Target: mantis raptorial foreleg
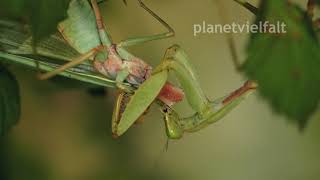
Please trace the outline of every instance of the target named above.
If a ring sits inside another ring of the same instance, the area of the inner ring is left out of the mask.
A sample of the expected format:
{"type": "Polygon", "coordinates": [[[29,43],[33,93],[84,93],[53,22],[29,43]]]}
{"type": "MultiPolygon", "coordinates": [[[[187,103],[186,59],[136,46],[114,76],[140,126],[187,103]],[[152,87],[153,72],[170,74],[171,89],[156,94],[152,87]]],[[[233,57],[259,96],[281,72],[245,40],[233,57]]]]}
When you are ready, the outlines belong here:
{"type": "Polygon", "coordinates": [[[204,94],[199,84],[196,76],[195,71],[190,63],[188,58],[185,52],[177,45],[173,45],[172,47],[168,48],[165,54],[164,58],[159,66],[154,70],[153,75],[155,75],[158,73],[171,70],[174,71],[182,87],[185,92],[187,100],[192,108],[201,115],[204,114],[205,109],[209,104],[208,100],[204,94]]]}
{"type": "Polygon", "coordinates": [[[193,73],[195,72],[192,67],[184,53],[177,53],[177,51],[181,49],[176,45],[167,50],[165,54],[164,59],[160,65],[153,71],[152,76],[147,79],[138,89],[128,103],[127,108],[123,113],[118,125],[114,133],[115,135],[119,136],[128,130],[128,129],[141,115],[155,99],[165,84],[167,80],[168,76],[168,71],[172,69],[175,71],[182,86],[189,103],[194,110],[201,113],[209,106],[209,102],[203,93],[197,81],[196,75],[193,73]],[[179,61],[174,60],[174,56],[178,56],[179,61]],[[135,107],[135,112],[129,109],[135,107]],[[143,100],[143,103],[140,102],[143,100]]]}
{"type": "Polygon", "coordinates": [[[248,82],[242,87],[233,93],[229,96],[215,101],[209,101],[204,94],[199,84],[194,71],[191,64],[189,63],[189,59],[185,52],[177,45],[174,45],[167,50],[164,58],[161,64],[154,70],[153,75],[149,79],[149,81],[152,81],[153,76],[157,76],[158,73],[163,74],[164,72],[168,73],[170,70],[174,72],[178,79],[181,85],[185,92],[188,102],[192,108],[196,113],[190,117],[184,118],[180,118],[178,114],[169,107],[164,104],[162,110],[164,114],[165,118],[166,128],[168,137],[172,139],[176,139],[181,138],[184,132],[191,132],[202,129],[208,125],[217,121],[226,115],[230,111],[238,105],[246,96],[249,93],[256,88],[256,84],[252,82],[248,82]]]}
{"type": "Polygon", "coordinates": [[[205,115],[206,116],[200,116],[196,113],[189,117],[183,117],[185,118],[180,117],[178,113],[174,111],[171,107],[163,106],[161,110],[164,115],[164,119],[166,127],[166,132],[168,137],[172,139],[178,139],[182,137],[185,132],[194,132],[200,130],[224,117],[229,112],[242,102],[245,98],[257,88],[257,84],[251,81],[247,81],[243,86],[232,93],[228,96],[220,98],[214,101],[210,102],[210,107],[205,115]]]}
{"type": "Polygon", "coordinates": [[[187,55],[178,45],[172,45],[166,52],[163,60],[159,66],[154,70],[152,74],[138,89],[131,98],[127,105],[127,109],[123,110],[122,116],[118,124],[115,128],[114,134],[118,136],[122,135],[141,115],[154,100],[164,85],[167,80],[169,71],[173,71],[180,83],[189,104],[196,113],[192,116],[187,118],[181,118],[170,107],[163,103],[159,102],[163,109],[165,116],[166,127],[169,138],[174,139],[182,137],[183,132],[191,132],[202,128],[211,123],[215,122],[220,119],[235,107],[251,90],[256,88],[256,83],[248,83],[237,91],[226,98],[211,102],[207,98],[202,91],[195,73],[187,55]],[[135,111],[129,110],[129,107],[134,107],[138,106],[135,111]],[[140,99],[144,99],[142,104],[140,99]]]}

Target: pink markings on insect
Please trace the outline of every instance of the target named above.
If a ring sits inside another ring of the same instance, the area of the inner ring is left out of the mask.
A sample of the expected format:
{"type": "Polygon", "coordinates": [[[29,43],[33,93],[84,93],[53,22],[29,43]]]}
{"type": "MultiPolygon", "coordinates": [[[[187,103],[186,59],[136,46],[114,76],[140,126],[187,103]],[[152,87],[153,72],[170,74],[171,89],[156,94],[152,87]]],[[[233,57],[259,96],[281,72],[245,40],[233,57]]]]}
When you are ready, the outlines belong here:
{"type": "Polygon", "coordinates": [[[170,83],[168,82],[167,82],[160,92],[158,96],[159,101],[160,100],[169,106],[171,106],[183,100],[184,96],[184,92],[180,88],[176,87],[170,83]]]}
{"type": "Polygon", "coordinates": [[[115,49],[113,45],[111,48],[108,48],[108,59],[105,61],[104,62],[103,66],[105,70],[106,70],[109,75],[109,78],[116,79],[118,73],[123,69],[122,64],[123,66],[123,61],[118,55],[118,54],[115,49]]]}
{"type": "Polygon", "coordinates": [[[128,71],[128,76],[126,79],[127,82],[134,85],[139,85],[147,79],[151,75],[152,67],[147,64],[143,61],[136,57],[132,59],[128,60],[124,60],[119,56],[115,45],[108,48],[108,56],[106,60],[102,62],[98,60],[94,61],[94,66],[98,72],[99,72],[109,78],[115,80],[120,72],[124,70],[128,71]]]}
{"type": "MultiPolygon", "coordinates": [[[[101,61],[97,60],[93,62],[93,64],[96,70],[107,77],[115,80],[120,71],[127,70],[129,74],[126,79],[127,82],[133,85],[139,85],[143,83],[147,79],[151,76],[152,67],[139,58],[135,57],[131,59],[127,60],[121,59],[116,49],[115,45],[108,48],[108,56],[105,61],[101,61]]],[[[176,87],[170,83],[166,83],[160,92],[157,98],[169,106],[171,106],[176,103],[182,101],[184,97],[184,92],[180,88],[176,87]]]]}
{"type": "Polygon", "coordinates": [[[147,64],[143,61],[137,58],[135,58],[129,61],[124,61],[124,67],[128,69],[129,73],[129,75],[127,79],[128,82],[132,84],[140,84],[150,77],[152,71],[152,67],[147,64]]]}

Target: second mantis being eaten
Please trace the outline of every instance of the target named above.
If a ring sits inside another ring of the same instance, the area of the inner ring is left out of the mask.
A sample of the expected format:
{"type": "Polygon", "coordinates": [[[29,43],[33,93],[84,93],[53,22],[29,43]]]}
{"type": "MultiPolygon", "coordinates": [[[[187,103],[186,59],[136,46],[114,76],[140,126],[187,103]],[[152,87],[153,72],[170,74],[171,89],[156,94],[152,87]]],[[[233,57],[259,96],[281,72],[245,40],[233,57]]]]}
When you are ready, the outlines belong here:
{"type": "Polygon", "coordinates": [[[155,102],[160,105],[161,112],[163,113],[167,136],[171,139],[180,139],[185,132],[193,132],[201,129],[221,119],[233,109],[257,88],[257,83],[248,80],[243,86],[226,96],[213,101],[209,100],[205,95],[200,86],[195,72],[185,51],[178,45],[174,45],[168,48],[160,64],[154,69],[149,65],[126,50],[125,47],[139,44],[155,40],[168,38],[174,36],[174,31],[169,25],[150,9],[140,0],[138,0],[140,6],[167,28],[168,32],[144,37],[132,38],[114,44],[107,32],[96,0],[80,0],[71,0],[68,11],[68,18],[58,25],[58,30],[67,42],[72,47],[82,55],[61,66],[49,72],[40,75],[38,79],[45,80],[83,64],[89,60],[94,69],[121,91],[116,103],[113,114],[112,123],[112,132],[115,137],[123,135],[145,112],[152,103],[155,102]],[[181,101],[185,97],[190,107],[194,110],[194,114],[188,117],[182,117],[173,109],[173,105],[181,101]],[[181,88],[167,82],[169,72],[173,72],[176,76],[180,84],[181,88]]]}

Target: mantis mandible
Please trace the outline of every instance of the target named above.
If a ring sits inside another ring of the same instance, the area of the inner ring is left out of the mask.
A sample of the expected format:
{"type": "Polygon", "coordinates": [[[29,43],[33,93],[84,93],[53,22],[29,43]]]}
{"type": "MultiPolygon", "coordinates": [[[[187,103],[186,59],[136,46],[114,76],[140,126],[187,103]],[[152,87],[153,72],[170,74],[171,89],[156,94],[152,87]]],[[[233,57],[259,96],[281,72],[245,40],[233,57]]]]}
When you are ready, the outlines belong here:
{"type": "Polygon", "coordinates": [[[51,71],[40,75],[38,79],[45,80],[57,75],[67,73],[82,78],[92,78],[95,80],[100,78],[109,83],[110,86],[116,87],[122,90],[117,100],[114,110],[112,121],[112,134],[117,137],[125,133],[139,118],[154,101],[160,105],[164,118],[168,138],[173,139],[178,139],[182,137],[185,132],[193,132],[201,129],[221,119],[233,109],[251,93],[255,90],[257,86],[254,82],[248,81],[240,88],[229,95],[214,101],[208,100],[200,86],[195,72],[185,51],[176,44],[168,48],[160,64],[154,69],[149,65],[126,50],[125,47],[139,44],[154,40],[164,39],[174,36],[174,31],[169,25],[151,10],[140,0],[138,0],[140,5],[144,9],[167,28],[168,32],[145,37],[131,38],[114,44],[106,30],[96,0],[91,0],[91,4],[86,0],[71,0],[68,12],[68,18],[59,24],[58,29],[64,38],[77,52],[81,54],[79,57],[72,59],[69,63],[62,65],[55,69],[51,67],[43,70],[51,71]],[[195,113],[191,116],[182,118],[173,110],[172,106],[180,101],[185,97],[195,113]],[[71,68],[76,68],[80,65],[93,66],[95,71],[100,73],[103,76],[89,75],[86,76],[87,72],[83,73],[76,72],[71,68]],[[169,72],[174,72],[178,79],[183,90],[167,82],[169,72]]]}

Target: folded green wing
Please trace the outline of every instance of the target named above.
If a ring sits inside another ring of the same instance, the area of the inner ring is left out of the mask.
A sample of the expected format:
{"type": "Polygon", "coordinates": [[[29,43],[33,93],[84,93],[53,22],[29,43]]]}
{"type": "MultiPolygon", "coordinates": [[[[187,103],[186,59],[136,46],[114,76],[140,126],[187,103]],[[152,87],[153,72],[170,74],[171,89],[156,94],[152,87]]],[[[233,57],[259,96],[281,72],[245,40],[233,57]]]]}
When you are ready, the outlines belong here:
{"type": "MultiPolygon", "coordinates": [[[[23,55],[34,54],[34,51],[32,41],[31,32],[29,26],[16,22],[10,21],[0,20],[0,51],[18,55],[23,55]]],[[[77,51],[68,44],[58,32],[57,33],[41,41],[37,44],[36,49],[37,55],[58,59],[69,61],[76,57],[80,55],[77,51]]]]}
{"type": "MultiPolygon", "coordinates": [[[[31,37],[30,31],[29,27],[16,22],[0,20],[0,62],[6,62],[14,64],[22,65],[34,69],[39,65],[39,69],[43,71],[51,71],[63,64],[64,64],[76,57],[80,55],[77,51],[67,44],[65,40],[58,34],[53,35],[46,39],[38,43],[36,49],[38,54],[34,54],[31,37]]],[[[89,62],[85,62],[73,68],[71,68],[59,74],[66,77],[101,86],[111,87],[115,87],[114,81],[101,77],[92,67],[89,62]]]]}

